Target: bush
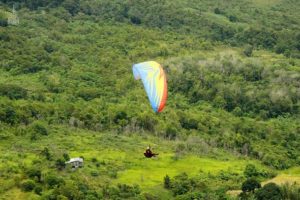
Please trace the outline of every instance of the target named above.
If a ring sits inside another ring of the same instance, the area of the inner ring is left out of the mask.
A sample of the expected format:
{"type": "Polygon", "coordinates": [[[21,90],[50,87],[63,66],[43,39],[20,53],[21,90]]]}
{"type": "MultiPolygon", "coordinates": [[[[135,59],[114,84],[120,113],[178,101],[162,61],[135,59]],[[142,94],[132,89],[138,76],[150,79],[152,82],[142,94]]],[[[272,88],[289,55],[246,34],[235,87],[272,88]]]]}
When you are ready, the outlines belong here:
{"type": "Polygon", "coordinates": [[[8,22],[7,19],[1,19],[0,17],[0,27],[4,27],[8,26],[8,22]]]}
{"type": "Polygon", "coordinates": [[[95,88],[82,88],[84,89],[80,89],[77,93],[77,96],[82,98],[87,101],[89,101],[93,99],[97,98],[101,96],[101,91],[99,89],[95,88]]]}
{"type": "Polygon", "coordinates": [[[48,135],[48,131],[46,127],[43,123],[39,122],[35,122],[31,127],[31,128],[34,134],[35,133],[41,135],[48,135]]]}
{"type": "Polygon", "coordinates": [[[27,96],[27,90],[22,87],[16,85],[6,84],[1,84],[0,87],[0,95],[2,96],[6,96],[11,99],[25,99],[27,96]]]}
{"type": "Polygon", "coordinates": [[[91,173],[91,176],[95,177],[99,176],[99,173],[97,171],[93,170],[94,171],[91,171],[90,175],[91,173]]]}
{"type": "Polygon", "coordinates": [[[255,189],[260,188],[261,188],[261,184],[255,179],[251,178],[249,179],[247,179],[242,185],[242,191],[245,192],[253,192],[255,189]]]}
{"type": "Polygon", "coordinates": [[[223,14],[223,13],[219,8],[215,8],[214,11],[215,14],[223,14]]]}
{"type": "Polygon", "coordinates": [[[255,196],[257,200],[283,200],[280,188],[274,183],[269,183],[265,185],[260,189],[256,191],[255,196]]]}
{"type": "Polygon", "coordinates": [[[233,22],[237,22],[238,20],[236,16],[230,15],[228,19],[229,19],[229,21],[233,22]]]}
{"type": "Polygon", "coordinates": [[[284,199],[295,200],[299,200],[300,198],[300,186],[295,183],[296,184],[289,185],[291,184],[285,184],[281,186],[281,191],[283,200],[284,199]]]}
{"type": "Polygon", "coordinates": [[[171,188],[171,181],[169,176],[167,174],[164,178],[164,188],[169,189],[171,188]]]}
{"type": "Polygon", "coordinates": [[[45,179],[45,182],[49,188],[54,188],[55,186],[59,186],[64,184],[64,180],[62,178],[58,177],[55,175],[47,175],[45,179]]]}
{"type": "Polygon", "coordinates": [[[70,159],[70,157],[68,153],[64,153],[63,156],[63,157],[65,161],[69,161],[70,159]]]}
{"type": "Polygon", "coordinates": [[[26,192],[31,191],[35,188],[35,182],[32,180],[26,180],[22,182],[21,185],[21,189],[26,192]]]}
{"type": "Polygon", "coordinates": [[[51,160],[52,156],[50,153],[49,149],[46,147],[42,150],[41,154],[46,157],[47,160],[51,160]]]}
{"type": "Polygon", "coordinates": [[[252,56],[253,50],[253,46],[249,45],[246,45],[246,46],[243,52],[245,56],[250,57],[252,56]]]}
{"type": "Polygon", "coordinates": [[[42,187],[40,186],[36,186],[34,189],[34,191],[36,194],[41,195],[42,191],[42,187]]]}
{"type": "Polygon", "coordinates": [[[256,165],[251,164],[247,164],[247,165],[244,171],[244,174],[246,178],[255,177],[259,175],[259,174],[255,166],[256,165]]]}
{"type": "Polygon", "coordinates": [[[172,191],[175,196],[185,194],[191,189],[190,180],[188,179],[188,175],[185,173],[183,173],[175,177],[174,178],[174,179],[172,183],[172,191]]]}
{"type": "Polygon", "coordinates": [[[37,179],[40,183],[41,179],[41,170],[34,168],[32,168],[28,170],[27,171],[26,173],[28,177],[32,179],[37,179]]]}
{"type": "Polygon", "coordinates": [[[166,129],[165,136],[167,138],[171,140],[177,139],[176,138],[177,134],[177,130],[174,126],[168,125],[166,129]]]}
{"type": "Polygon", "coordinates": [[[61,169],[65,168],[66,164],[64,159],[57,159],[55,163],[55,165],[58,170],[63,170],[61,169]]]}

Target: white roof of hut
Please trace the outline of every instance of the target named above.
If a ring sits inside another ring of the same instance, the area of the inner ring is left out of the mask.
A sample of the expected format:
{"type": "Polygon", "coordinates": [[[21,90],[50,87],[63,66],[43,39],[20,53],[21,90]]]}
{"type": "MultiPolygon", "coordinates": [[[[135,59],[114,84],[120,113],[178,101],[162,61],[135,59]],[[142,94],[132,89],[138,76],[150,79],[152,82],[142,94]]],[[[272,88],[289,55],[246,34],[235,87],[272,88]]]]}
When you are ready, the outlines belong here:
{"type": "Polygon", "coordinates": [[[83,158],[72,158],[67,162],[66,163],[80,162],[82,163],[83,162],[83,158]]]}

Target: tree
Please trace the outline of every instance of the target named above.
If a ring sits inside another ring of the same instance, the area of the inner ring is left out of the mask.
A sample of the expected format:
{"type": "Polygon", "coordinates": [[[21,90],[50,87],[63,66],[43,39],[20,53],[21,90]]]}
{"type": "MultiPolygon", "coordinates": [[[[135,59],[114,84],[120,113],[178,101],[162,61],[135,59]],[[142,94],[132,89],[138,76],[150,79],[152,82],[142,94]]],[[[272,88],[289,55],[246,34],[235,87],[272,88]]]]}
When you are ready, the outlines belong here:
{"type": "Polygon", "coordinates": [[[284,199],[282,197],[281,191],[279,187],[279,186],[274,183],[269,183],[265,185],[260,189],[255,192],[255,196],[257,199],[258,200],[280,200],[284,199]]]}
{"type": "Polygon", "coordinates": [[[66,10],[68,10],[70,14],[74,16],[75,15],[79,12],[80,8],[80,1],[78,0],[65,0],[62,5],[66,10]]]}
{"type": "Polygon", "coordinates": [[[63,170],[61,169],[65,168],[66,165],[65,160],[60,158],[61,159],[57,159],[55,165],[58,170],[63,170]]]}
{"type": "Polygon", "coordinates": [[[45,178],[45,182],[49,188],[54,188],[55,186],[59,186],[64,184],[64,180],[62,178],[58,177],[55,175],[47,175],[45,178]]]}
{"type": "Polygon", "coordinates": [[[189,181],[188,176],[186,173],[183,173],[175,177],[174,178],[172,185],[172,191],[175,196],[185,194],[191,189],[190,179],[189,181]]]}
{"type": "Polygon", "coordinates": [[[164,188],[169,189],[171,188],[171,181],[169,176],[167,174],[164,178],[164,188]]]}
{"type": "Polygon", "coordinates": [[[32,131],[37,134],[42,135],[48,135],[48,131],[46,127],[43,123],[39,122],[35,122],[31,127],[32,131]]]}
{"type": "Polygon", "coordinates": [[[68,153],[64,153],[63,156],[65,161],[69,161],[70,159],[70,157],[68,153]]]}
{"type": "Polygon", "coordinates": [[[242,191],[245,192],[253,192],[255,189],[260,188],[261,188],[261,184],[255,179],[251,178],[249,179],[247,179],[244,183],[243,181],[242,187],[242,191]]]}
{"type": "Polygon", "coordinates": [[[247,164],[245,170],[244,169],[244,174],[247,178],[254,177],[258,176],[259,174],[255,166],[256,165],[251,164],[247,164]]]}
{"type": "Polygon", "coordinates": [[[42,191],[43,190],[41,186],[37,186],[34,188],[34,192],[39,195],[41,195],[42,191]]]}
{"type": "Polygon", "coordinates": [[[215,14],[222,14],[222,12],[219,8],[215,8],[214,11],[215,14]]]}
{"type": "Polygon", "coordinates": [[[253,46],[251,45],[246,45],[244,51],[243,50],[244,55],[248,56],[246,57],[251,57],[253,52],[253,46]]]}
{"type": "Polygon", "coordinates": [[[28,170],[27,171],[26,173],[28,177],[34,179],[36,178],[40,183],[41,179],[41,170],[34,168],[32,168],[28,170]]]}
{"type": "Polygon", "coordinates": [[[49,149],[46,147],[42,150],[41,154],[45,156],[47,160],[51,160],[52,156],[50,153],[49,149]]]}
{"type": "Polygon", "coordinates": [[[11,99],[25,99],[27,96],[27,90],[22,87],[18,86],[19,85],[7,84],[1,84],[0,87],[0,95],[2,96],[6,96],[10,98],[11,99]]]}
{"type": "Polygon", "coordinates": [[[22,182],[21,185],[21,189],[26,192],[32,191],[35,187],[35,182],[32,180],[26,180],[22,182]]]}
{"type": "Polygon", "coordinates": [[[238,20],[236,16],[230,15],[229,17],[229,21],[233,22],[237,22],[238,20]]]}

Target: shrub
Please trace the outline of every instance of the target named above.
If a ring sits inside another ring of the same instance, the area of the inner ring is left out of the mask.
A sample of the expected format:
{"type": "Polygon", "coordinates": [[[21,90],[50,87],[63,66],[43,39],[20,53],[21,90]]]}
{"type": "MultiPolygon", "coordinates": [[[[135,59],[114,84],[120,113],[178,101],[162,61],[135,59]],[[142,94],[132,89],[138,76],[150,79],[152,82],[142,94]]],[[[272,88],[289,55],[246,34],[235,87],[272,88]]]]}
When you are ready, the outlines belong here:
{"type": "Polygon", "coordinates": [[[55,163],[55,165],[58,170],[63,170],[61,169],[65,168],[66,165],[65,160],[60,158],[61,159],[57,159],[55,163]]]}
{"type": "Polygon", "coordinates": [[[41,179],[41,170],[34,168],[30,168],[32,169],[28,169],[26,173],[29,178],[34,179],[36,178],[39,182],[41,179]]]}
{"type": "Polygon", "coordinates": [[[249,45],[246,45],[246,46],[243,52],[245,56],[250,57],[252,56],[253,50],[253,46],[249,45]]]}
{"type": "Polygon", "coordinates": [[[165,136],[167,138],[171,140],[172,140],[176,139],[177,133],[177,129],[174,127],[170,125],[168,125],[166,129],[165,136]]]}
{"type": "Polygon", "coordinates": [[[99,89],[95,88],[84,88],[80,89],[77,93],[77,96],[82,98],[87,101],[89,101],[93,99],[97,98],[101,96],[101,93],[99,89]]]}
{"type": "Polygon", "coordinates": [[[27,96],[27,90],[22,87],[16,85],[6,84],[1,84],[0,87],[0,95],[2,96],[6,96],[11,99],[25,99],[27,96]]]}
{"type": "Polygon", "coordinates": [[[259,174],[255,166],[256,165],[251,164],[247,164],[246,169],[245,167],[244,173],[245,177],[249,178],[251,177],[255,177],[259,175],[259,174]]]}
{"type": "Polygon", "coordinates": [[[35,122],[31,127],[32,131],[37,134],[42,135],[48,135],[48,131],[46,127],[43,123],[39,122],[35,122]]]}
{"type": "Polygon", "coordinates": [[[52,156],[50,153],[49,149],[46,147],[42,150],[41,154],[45,156],[47,160],[51,160],[52,156]]]}
{"type": "Polygon", "coordinates": [[[92,172],[91,170],[91,176],[95,177],[99,176],[99,173],[98,172],[93,170],[92,172]]]}
{"type": "Polygon", "coordinates": [[[269,183],[265,185],[260,189],[256,191],[255,196],[257,200],[282,200],[282,196],[280,188],[274,183],[269,183]]]}
{"type": "Polygon", "coordinates": [[[214,11],[215,14],[222,14],[223,13],[219,8],[215,8],[214,11]]]}
{"type": "Polygon", "coordinates": [[[42,191],[42,187],[40,186],[36,186],[34,189],[34,191],[36,194],[41,195],[42,191]]]}
{"type": "Polygon", "coordinates": [[[229,17],[229,21],[233,22],[237,22],[238,20],[236,16],[230,15],[229,17]]]}
{"type": "Polygon", "coordinates": [[[55,186],[59,186],[64,184],[64,180],[62,178],[58,177],[55,175],[47,175],[45,179],[45,182],[49,188],[54,188],[55,186]]]}
{"type": "Polygon", "coordinates": [[[245,192],[253,192],[255,189],[260,188],[261,188],[261,184],[255,179],[251,178],[249,179],[247,179],[242,185],[242,191],[245,192]]]}
{"type": "Polygon", "coordinates": [[[32,180],[26,180],[22,182],[21,185],[21,189],[26,192],[31,191],[35,188],[35,182],[32,180]]]}
{"type": "Polygon", "coordinates": [[[171,188],[171,181],[169,176],[167,174],[164,178],[164,188],[169,189],[171,188]]]}
{"type": "Polygon", "coordinates": [[[63,156],[63,157],[65,161],[69,161],[70,159],[70,157],[68,153],[64,153],[63,156]]]}
{"type": "Polygon", "coordinates": [[[285,184],[281,186],[281,191],[283,200],[284,199],[295,200],[299,200],[300,198],[300,189],[299,185],[295,184],[289,185],[291,184],[285,184]]]}
{"type": "Polygon", "coordinates": [[[185,173],[183,173],[175,177],[174,178],[174,179],[172,183],[172,189],[173,193],[175,196],[185,194],[189,191],[191,187],[190,182],[189,178],[188,180],[188,175],[185,173]]]}

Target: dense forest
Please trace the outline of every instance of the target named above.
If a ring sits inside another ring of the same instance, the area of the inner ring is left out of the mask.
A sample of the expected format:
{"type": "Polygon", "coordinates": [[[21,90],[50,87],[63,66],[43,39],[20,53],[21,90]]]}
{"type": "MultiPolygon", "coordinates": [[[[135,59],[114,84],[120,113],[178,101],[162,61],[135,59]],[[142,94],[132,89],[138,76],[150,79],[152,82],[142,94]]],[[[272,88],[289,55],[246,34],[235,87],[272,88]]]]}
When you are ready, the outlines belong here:
{"type": "Polygon", "coordinates": [[[148,199],[256,199],[260,200],[275,199],[300,199],[300,0],[236,0],[232,1],[188,0],[31,0],[1,0],[0,7],[0,199],[148,199]],[[132,64],[154,59],[163,65],[168,81],[168,100],[165,110],[158,114],[153,112],[141,82],[133,80],[132,64]],[[65,163],[72,157],[83,157],[85,166],[74,171],[65,163]],[[149,143],[160,155],[154,159],[143,158],[143,151],[149,143]],[[290,178],[287,184],[268,182],[272,177],[276,180],[290,178]],[[10,24],[11,17],[19,18],[19,24],[10,24]]]}

